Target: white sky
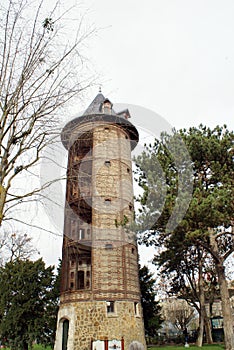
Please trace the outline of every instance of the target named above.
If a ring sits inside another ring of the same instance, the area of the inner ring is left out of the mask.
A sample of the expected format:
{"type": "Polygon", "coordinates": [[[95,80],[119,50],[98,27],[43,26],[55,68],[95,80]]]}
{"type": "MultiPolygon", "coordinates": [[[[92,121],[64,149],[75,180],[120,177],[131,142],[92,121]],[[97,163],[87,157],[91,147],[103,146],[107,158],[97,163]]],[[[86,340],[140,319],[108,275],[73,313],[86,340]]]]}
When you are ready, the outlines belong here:
{"type": "MultiPolygon", "coordinates": [[[[233,101],[234,83],[234,2],[230,0],[149,0],[144,1],[132,0],[125,0],[113,1],[103,0],[93,1],[89,0],[84,3],[90,10],[88,17],[95,23],[98,28],[102,28],[91,43],[88,51],[90,59],[94,63],[96,70],[102,74],[103,92],[114,102],[137,104],[157,112],[176,128],[187,127],[201,123],[210,126],[227,123],[229,128],[233,128],[234,105],[233,101]]],[[[92,90],[93,94],[89,94],[91,100],[98,90],[92,90]]]]}
{"type": "MultiPolygon", "coordinates": [[[[100,0],[96,1],[86,0],[81,7],[89,9],[87,16],[90,22],[100,29],[98,33],[89,43],[86,53],[99,75],[103,94],[114,103],[128,103],[142,106],[150,109],[164,117],[171,125],[177,128],[197,126],[201,123],[208,126],[212,127],[226,123],[231,130],[234,126],[234,19],[234,0],[148,0],[144,1],[132,0],[120,0],[116,1],[100,0]]],[[[42,253],[48,263],[56,263],[57,259],[61,252],[61,240],[54,241],[46,235],[47,244],[42,253]]],[[[76,113],[87,107],[98,92],[98,86],[89,91],[83,105],[77,107],[76,113]]],[[[143,259],[145,263],[150,257],[147,253],[143,259]]],[[[134,124],[134,115],[132,115],[132,120],[134,124]]]]}

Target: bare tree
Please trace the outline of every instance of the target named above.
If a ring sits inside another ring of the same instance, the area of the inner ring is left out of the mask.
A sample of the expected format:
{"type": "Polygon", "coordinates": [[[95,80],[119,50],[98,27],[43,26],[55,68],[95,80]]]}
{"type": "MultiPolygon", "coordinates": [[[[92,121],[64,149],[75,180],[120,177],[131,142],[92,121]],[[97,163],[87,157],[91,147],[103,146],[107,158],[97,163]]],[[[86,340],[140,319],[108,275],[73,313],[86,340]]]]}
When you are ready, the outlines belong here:
{"type": "Polygon", "coordinates": [[[17,232],[10,234],[9,233],[5,231],[3,235],[1,236],[0,241],[0,266],[3,266],[6,262],[11,261],[13,261],[17,259],[25,260],[30,258],[36,253],[40,254],[39,253],[35,248],[32,243],[32,238],[30,237],[25,233],[24,234],[17,232]]]}
{"type": "Polygon", "coordinates": [[[187,327],[188,327],[191,322],[196,319],[197,315],[195,309],[188,304],[185,300],[182,300],[174,298],[170,298],[168,299],[162,303],[162,314],[165,321],[166,322],[173,324],[173,326],[177,329],[181,331],[187,327]]]}
{"type": "Polygon", "coordinates": [[[76,18],[69,22],[69,12],[77,16],[79,9],[75,8],[62,11],[59,1],[49,1],[50,11],[45,0],[3,0],[0,5],[0,111],[1,115],[0,130],[0,226],[3,221],[11,218],[10,213],[22,202],[33,200],[42,188],[36,184],[23,186],[23,179],[29,172],[33,173],[33,167],[38,163],[42,150],[55,139],[58,133],[58,116],[68,101],[76,97],[93,82],[94,78],[83,77],[84,61],[81,54],[82,46],[86,40],[95,31],[91,27],[83,29],[83,18],[76,18]],[[66,28],[68,22],[72,25],[69,36],[66,28]]]}

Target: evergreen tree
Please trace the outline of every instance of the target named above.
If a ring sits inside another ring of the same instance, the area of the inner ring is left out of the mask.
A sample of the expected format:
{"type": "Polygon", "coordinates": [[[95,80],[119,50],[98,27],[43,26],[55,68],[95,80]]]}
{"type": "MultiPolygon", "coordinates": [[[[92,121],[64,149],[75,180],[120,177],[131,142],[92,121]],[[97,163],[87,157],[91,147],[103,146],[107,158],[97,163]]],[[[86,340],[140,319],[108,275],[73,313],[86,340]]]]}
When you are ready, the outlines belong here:
{"type": "Polygon", "coordinates": [[[0,333],[2,338],[6,339],[6,343],[10,346],[12,350],[28,350],[35,340],[43,344],[47,344],[51,342],[51,338],[53,335],[53,323],[55,311],[54,307],[56,303],[54,296],[54,288],[55,278],[52,265],[46,268],[42,258],[34,262],[29,260],[19,260],[9,262],[3,267],[0,268],[0,333]]]}
{"type": "Polygon", "coordinates": [[[155,299],[156,295],[155,288],[154,289],[156,280],[153,278],[153,274],[149,270],[147,266],[143,266],[143,267],[139,269],[140,286],[141,294],[141,300],[143,311],[144,323],[146,334],[150,336],[155,336],[157,330],[160,326],[163,321],[160,314],[161,308],[159,304],[155,299]]]}
{"type": "MultiPolygon", "coordinates": [[[[226,126],[211,129],[201,125],[197,128],[184,129],[173,135],[162,135],[162,140],[155,140],[154,144],[149,146],[136,160],[139,171],[139,185],[143,188],[144,192],[140,199],[143,209],[138,219],[145,232],[148,221],[154,216],[155,222],[144,235],[143,239],[147,244],[151,243],[161,247],[173,240],[185,245],[199,247],[209,253],[213,260],[215,266],[222,304],[224,327],[225,343],[226,349],[234,349],[234,340],[232,324],[232,315],[225,271],[225,261],[234,252],[233,225],[234,219],[233,215],[234,209],[233,196],[234,192],[233,179],[234,172],[233,151],[234,134],[228,130],[226,126]],[[189,176],[183,177],[191,163],[193,167],[193,184],[192,197],[189,203],[182,190],[178,201],[178,193],[181,183],[181,179],[186,179],[183,183],[185,193],[191,179],[189,176]],[[176,149],[176,161],[175,152],[171,152],[172,147],[175,143],[176,138],[181,138],[191,157],[186,157],[183,147],[176,149]],[[189,208],[183,217],[178,216],[184,207],[189,208]],[[165,194],[161,196],[160,186],[164,186],[165,194]],[[161,167],[162,175],[158,170],[158,163],[161,167]],[[163,206],[159,206],[163,199],[163,206]],[[173,226],[167,224],[172,222],[173,226]]],[[[180,258],[178,253],[176,258],[180,258]]]]}

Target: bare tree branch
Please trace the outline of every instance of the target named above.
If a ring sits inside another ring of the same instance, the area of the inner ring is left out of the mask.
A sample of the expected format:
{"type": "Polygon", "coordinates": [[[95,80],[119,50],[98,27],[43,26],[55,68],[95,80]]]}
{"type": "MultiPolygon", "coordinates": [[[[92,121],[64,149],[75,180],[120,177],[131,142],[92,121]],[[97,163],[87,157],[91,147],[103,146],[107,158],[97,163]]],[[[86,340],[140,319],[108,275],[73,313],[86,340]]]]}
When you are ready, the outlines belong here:
{"type": "Polygon", "coordinates": [[[74,7],[62,9],[58,0],[51,1],[51,10],[46,7],[45,0],[5,0],[6,6],[0,4],[0,112],[1,119],[0,124],[0,226],[3,220],[9,219],[11,209],[22,203],[30,197],[36,199],[42,188],[50,184],[45,184],[41,187],[33,187],[27,190],[16,188],[16,180],[37,164],[41,157],[43,149],[54,142],[58,133],[59,113],[69,101],[81,95],[94,81],[92,75],[88,77],[82,74],[83,66],[82,45],[89,37],[95,33],[95,29],[91,27],[84,30],[85,17],[81,16],[80,20],[76,21],[77,27],[74,31],[74,21],[72,21],[72,28],[66,32],[67,17],[71,12],[75,13],[74,7]]]}

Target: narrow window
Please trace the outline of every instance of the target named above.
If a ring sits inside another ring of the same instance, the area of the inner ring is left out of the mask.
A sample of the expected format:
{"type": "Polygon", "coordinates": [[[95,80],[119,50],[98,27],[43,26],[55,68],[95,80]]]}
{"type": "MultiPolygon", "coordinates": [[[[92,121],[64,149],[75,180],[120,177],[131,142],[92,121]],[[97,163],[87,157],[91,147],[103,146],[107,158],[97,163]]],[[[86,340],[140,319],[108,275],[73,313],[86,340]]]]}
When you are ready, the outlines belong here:
{"type": "Polygon", "coordinates": [[[90,277],[90,271],[87,271],[86,274],[87,277],[90,277]]]}
{"type": "Polygon", "coordinates": [[[70,284],[70,288],[73,289],[74,287],[74,283],[72,281],[70,284]]]}
{"type": "Polygon", "coordinates": [[[78,271],[78,289],[84,289],[84,271],[78,271]]]}
{"type": "Polygon", "coordinates": [[[87,229],[87,235],[90,235],[90,229],[87,229]]]}
{"type": "Polygon", "coordinates": [[[130,169],[128,167],[127,169],[127,173],[130,173],[130,169]]]}
{"type": "Polygon", "coordinates": [[[135,254],[135,250],[136,249],[132,248],[132,254],[135,254]]]}
{"type": "Polygon", "coordinates": [[[134,302],[134,311],[135,315],[139,315],[139,306],[137,302],[134,302]]]}
{"type": "Polygon", "coordinates": [[[107,313],[113,313],[114,311],[114,301],[107,301],[106,306],[107,304],[107,313]]]}
{"type": "Polygon", "coordinates": [[[110,205],[111,203],[111,199],[105,199],[105,203],[106,205],[110,205]]]}
{"type": "Polygon", "coordinates": [[[105,161],[104,163],[106,167],[110,167],[111,166],[111,162],[109,161],[105,161]]]}
{"type": "Polygon", "coordinates": [[[80,229],[79,232],[79,238],[80,240],[85,238],[85,230],[84,229],[80,229]]]}
{"type": "Polygon", "coordinates": [[[71,276],[70,274],[72,280],[74,277],[74,272],[71,272],[71,276]]]}
{"type": "Polygon", "coordinates": [[[63,324],[62,335],[62,350],[67,350],[68,337],[69,329],[69,322],[68,320],[64,320],[63,324]]]}
{"type": "Polygon", "coordinates": [[[133,208],[132,204],[129,204],[129,210],[131,211],[133,208]]]}
{"type": "Polygon", "coordinates": [[[105,132],[109,132],[109,127],[105,127],[104,130],[105,132]]]}

